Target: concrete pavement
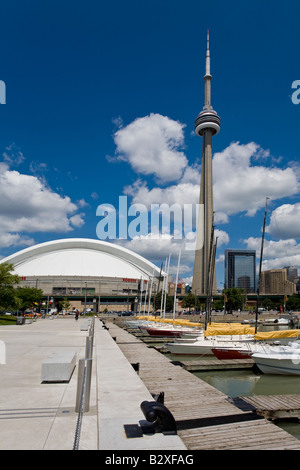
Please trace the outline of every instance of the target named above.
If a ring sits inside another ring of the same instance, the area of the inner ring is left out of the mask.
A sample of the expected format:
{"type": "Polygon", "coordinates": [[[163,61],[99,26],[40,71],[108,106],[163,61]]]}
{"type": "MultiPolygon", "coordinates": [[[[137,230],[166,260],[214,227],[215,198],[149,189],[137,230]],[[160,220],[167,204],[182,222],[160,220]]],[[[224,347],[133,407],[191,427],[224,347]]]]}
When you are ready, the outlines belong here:
{"type": "MultiPolygon", "coordinates": [[[[81,318],[77,321],[72,317],[59,317],[52,319],[39,319],[31,324],[0,326],[0,340],[4,343],[6,356],[5,364],[0,364],[0,381],[1,385],[0,404],[0,450],[73,450],[78,414],[75,410],[77,387],[77,364],[69,383],[41,383],[42,362],[53,352],[61,349],[76,348],[78,360],[85,357],[87,331],[81,331],[80,326],[85,320],[81,318]]],[[[78,450],[182,450],[186,449],[179,436],[166,436],[162,434],[145,435],[141,437],[127,438],[123,425],[130,424],[139,425],[145,418],[139,406],[143,400],[153,401],[152,396],[108,332],[99,320],[95,318],[95,329],[90,401],[89,411],[83,414],[78,450]]]]}

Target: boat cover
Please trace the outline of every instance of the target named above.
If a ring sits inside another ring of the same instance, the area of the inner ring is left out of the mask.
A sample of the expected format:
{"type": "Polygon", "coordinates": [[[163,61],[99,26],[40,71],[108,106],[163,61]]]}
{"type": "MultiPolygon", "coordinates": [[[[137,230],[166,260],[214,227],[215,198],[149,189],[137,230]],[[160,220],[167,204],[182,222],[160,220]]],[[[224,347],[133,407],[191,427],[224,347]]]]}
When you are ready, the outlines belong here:
{"type": "Polygon", "coordinates": [[[265,332],[259,332],[255,334],[254,339],[259,341],[272,339],[287,338],[291,338],[300,337],[300,330],[298,329],[294,329],[292,330],[280,330],[276,331],[276,330],[265,332]]]}
{"type": "Polygon", "coordinates": [[[236,324],[232,323],[234,324],[229,324],[209,325],[205,331],[205,336],[226,335],[254,335],[255,331],[255,328],[247,325],[242,325],[236,324]]]}

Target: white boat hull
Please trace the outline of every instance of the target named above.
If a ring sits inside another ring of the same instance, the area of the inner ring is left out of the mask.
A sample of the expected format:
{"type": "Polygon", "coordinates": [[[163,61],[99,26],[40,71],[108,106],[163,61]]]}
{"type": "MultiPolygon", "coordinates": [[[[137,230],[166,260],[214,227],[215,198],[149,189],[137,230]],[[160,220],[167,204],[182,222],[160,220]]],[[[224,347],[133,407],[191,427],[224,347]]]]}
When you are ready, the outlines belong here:
{"type": "Polygon", "coordinates": [[[213,355],[212,348],[211,344],[205,344],[177,343],[167,343],[166,346],[170,353],[174,354],[183,355],[213,355]]]}
{"type": "Polygon", "coordinates": [[[247,341],[248,342],[252,340],[248,336],[243,339],[241,338],[240,340],[227,338],[222,335],[222,338],[206,339],[202,338],[197,340],[193,342],[182,342],[166,343],[166,347],[170,353],[180,355],[214,355],[212,349],[218,346],[229,346],[239,348],[247,341]]]}
{"type": "Polygon", "coordinates": [[[299,343],[289,343],[289,346],[284,346],[280,348],[280,352],[275,352],[273,347],[272,352],[266,353],[260,352],[256,353],[251,356],[260,370],[266,374],[293,375],[300,376],[300,358],[299,343]]]}

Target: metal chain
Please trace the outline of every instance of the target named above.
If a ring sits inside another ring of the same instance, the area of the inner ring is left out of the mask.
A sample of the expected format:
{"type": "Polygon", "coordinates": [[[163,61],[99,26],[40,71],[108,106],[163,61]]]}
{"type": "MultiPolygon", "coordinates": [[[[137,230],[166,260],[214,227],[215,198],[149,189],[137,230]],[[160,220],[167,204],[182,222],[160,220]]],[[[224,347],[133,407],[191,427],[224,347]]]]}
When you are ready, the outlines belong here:
{"type": "Polygon", "coordinates": [[[83,375],[82,386],[80,400],[78,415],[78,417],[75,432],[75,437],[73,446],[73,450],[78,450],[79,446],[80,435],[82,422],[83,412],[83,402],[85,387],[86,365],[84,368],[83,375]]]}

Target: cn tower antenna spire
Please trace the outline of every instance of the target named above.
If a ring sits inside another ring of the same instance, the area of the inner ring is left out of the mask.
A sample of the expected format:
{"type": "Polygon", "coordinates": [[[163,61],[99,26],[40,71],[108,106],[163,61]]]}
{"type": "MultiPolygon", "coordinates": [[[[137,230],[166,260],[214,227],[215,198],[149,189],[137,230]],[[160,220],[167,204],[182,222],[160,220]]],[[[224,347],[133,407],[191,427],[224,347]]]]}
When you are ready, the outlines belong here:
{"type": "Polygon", "coordinates": [[[211,81],[212,77],[210,71],[210,57],[209,36],[209,30],[207,30],[207,41],[206,58],[205,77],[204,75],[205,87],[205,96],[204,109],[212,109],[211,102],[211,81]]]}
{"type": "Polygon", "coordinates": [[[207,42],[206,59],[206,72],[205,76],[210,76],[210,56],[209,39],[209,30],[207,30],[207,42]]]}

